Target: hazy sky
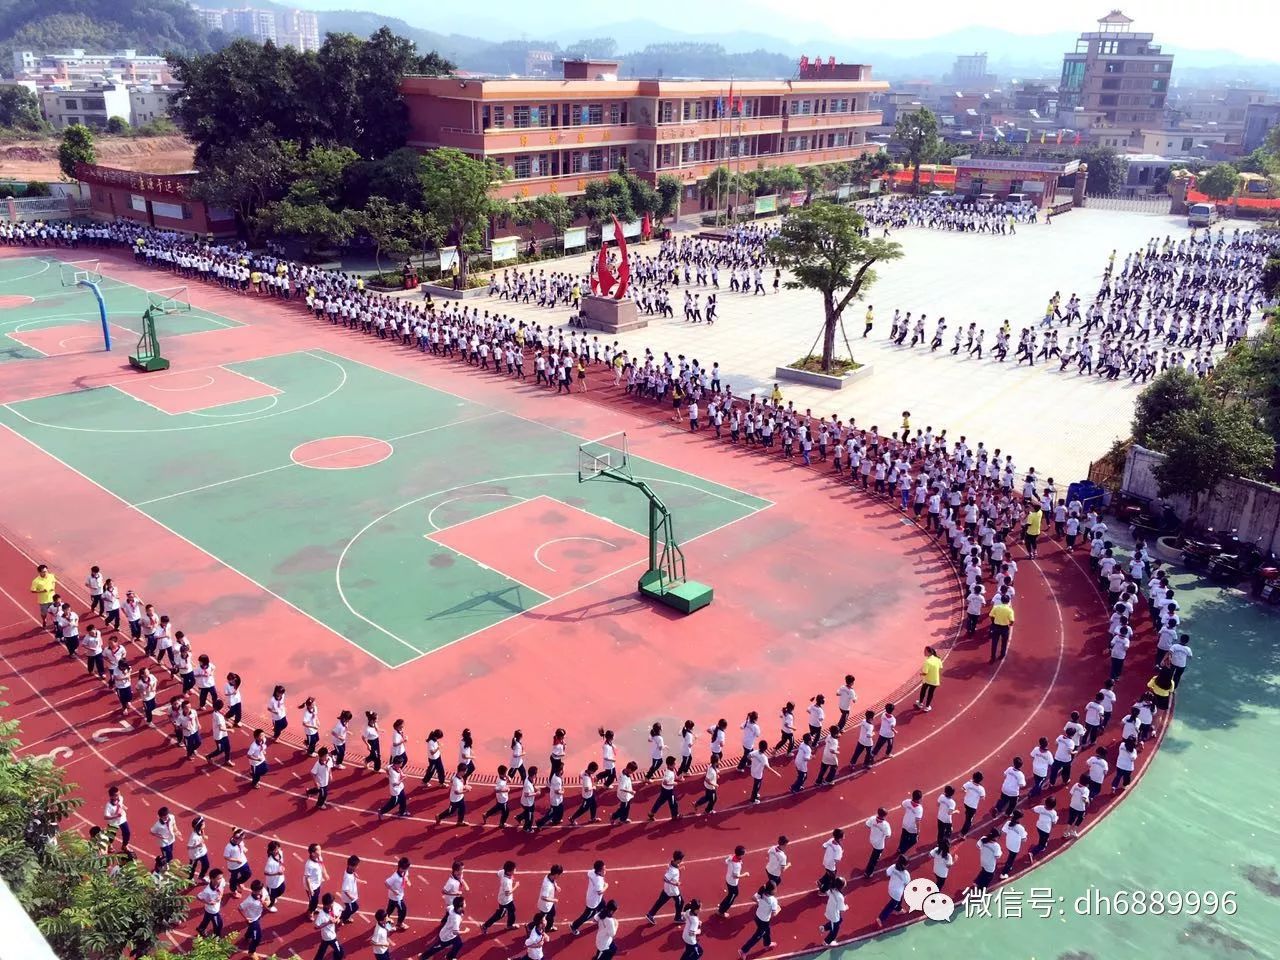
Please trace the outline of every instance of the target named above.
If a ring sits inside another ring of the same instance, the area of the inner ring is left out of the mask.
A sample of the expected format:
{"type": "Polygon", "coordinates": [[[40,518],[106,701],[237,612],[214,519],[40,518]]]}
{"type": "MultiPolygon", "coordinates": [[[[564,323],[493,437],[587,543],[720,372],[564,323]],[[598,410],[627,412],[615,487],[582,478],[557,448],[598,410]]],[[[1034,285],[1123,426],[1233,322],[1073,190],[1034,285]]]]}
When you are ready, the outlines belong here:
{"type": "Polygon", "coordinates": [[[295,0],[310,9],[365,9],[399,17],[416,26],[450,32],[486,35],[499,39],[578,31],[589,36],[592,26],[642,18],[691,32],[714,33],[718,21],[724,28],[768,33],[797,42],[833,35],[847,40],[889,38],[920,39],[968,27],[997,27],[1020,34],[1077,33],[1088,28],[1115,3],[1135,21],[1135,29],[1152,32],[1169,48],[1225,49],[1253,58],[1280,60],[1280,2],[1273,0],[1093,0],[1083,3],[1078,0],[915,0],[902,8],[845,0],[647,0],[642,4],[600,2],[596,0],[486,0],[480,20],[468,21],[467,7],[402,0],[295,0]]]}

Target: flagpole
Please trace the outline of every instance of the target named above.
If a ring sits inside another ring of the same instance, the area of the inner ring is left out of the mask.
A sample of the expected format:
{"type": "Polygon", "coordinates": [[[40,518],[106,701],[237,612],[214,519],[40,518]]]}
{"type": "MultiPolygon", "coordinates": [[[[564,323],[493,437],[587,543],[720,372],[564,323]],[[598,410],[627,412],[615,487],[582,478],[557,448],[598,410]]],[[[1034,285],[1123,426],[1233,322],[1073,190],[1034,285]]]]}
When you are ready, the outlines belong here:
{"type": "MultiPolygon", "coordinates": [[[[724,101],[723,91],[718,101],[718,126],[716,159],[717,169],[720,165],[720,161],[724,159],[723,155],[724,149],[724,101]]],[[[722,183],[717,175],[716,192],[716,224],[720,224],[721,213],[720,208],[722,183]]]]}
{"type": "MultiPolygon", "coordinates": [[[[735,228],[738,212],[738,206],[740,202],[740,179],[742,152],[741,145],[741,136],[742,130],[741,117],[739,117],[739,131],[737,149],[737,170],[734,180],[734,203],[731,220],[735,228]]],[[[733,139],[732,123],[734,108],[732,93],[732,81],[729,107],[730,113],[730,139],[733,139]]]]}

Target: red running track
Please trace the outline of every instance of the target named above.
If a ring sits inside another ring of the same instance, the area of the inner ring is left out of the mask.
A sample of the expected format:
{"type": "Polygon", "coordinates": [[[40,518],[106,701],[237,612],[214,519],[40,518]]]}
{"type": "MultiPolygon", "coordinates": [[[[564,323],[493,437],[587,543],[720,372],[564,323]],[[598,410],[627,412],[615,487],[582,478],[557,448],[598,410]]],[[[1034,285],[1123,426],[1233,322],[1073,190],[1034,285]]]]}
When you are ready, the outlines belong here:
{"type": "MultiPolygon", "coordinates": [[[[118,782],[130,800],[137,850],[154,853],[145,831],[161,803],[173,808],[185,830],[194,811],[204,816],[213,863],[232,825],[249,829],[252,867],[259,874],[267,839],[280,839],[295,858],[289,885],[297,892],[303,852],[309,842],[323,842],[333,891],[348,853],[363,857],[365,914],[343,934],[349,953],[367,952],[368,916],[381,903],[382,881],[398,856],[414,860],[410,931],[397,937],[396,957],[405,957],[426,947],[440,914],[439,888],[453,859],[465,859],[470,883],[468,917],[478,921],[493,910],[494,873],[508,856],[520,863],[519,917],[528,919],[539,878],[552,861],[564,865],[562,925],[581,910],[584,872],[597,856],[609,863],[610,895],[621,903],[620,952],[659,954],[680,950],[679,934],[666,915],[657,927],[643,922],[672,849],[685,851],[684,890],[707,903],[703,945],[721,955],[742,941],[751,930],[751,893],[763,878],[763,852],[781,832],[789,835],[792,868],[784,880],[773,956],[818,949],[823,899],[812,890],[820,869],[820,845],[835,825],[847,828],[842,874],[859,873],[868,848],[861,822],[883,804],[897,827],[898,805],[915,787],[925,791],[926,825],[911,870],[927,877],[927,848],[932,845],[933,799],[947,782],[958,786],[977,767],[985,770],[990,798],[998,792],[1000,772],[1013,754],[1026,755],[1038,736],[1054,737],[1072,709],[1081,709],[1106,675],[1104,606],[1080,564],[1048,545],[1037,563],[1024,562],[1019,595],[1019,620],[1009,658],[992,668],[982,639],[958,643],[950,654],[934,712],[901,711],[897,756],[867,772],[843,776],[833,788],[787,796],[784,780],[768,780],[765,803],[748,805],[746,777],[725,773],[717,814],[671,823],[556,827],[531,836],[481,827],[434,826],[432,814],[444,806],[440,788],[411,788],[410,819],[377,824],[372,814],[385,797],[384,778],[350,768],[336,775],[328,811],[312,811],[303,797],[309,765],[290,744],[273,750],[273,769],[260,791],[249,791],[242,764],[235,771],[188,763],[160,732],[117,720],[114,698],[37,629],[25,593],[34,562],[20,545],[0,542],[0,654],[7,670],[11,716],[22,720],[27,751],[52,754],[89,797],[84,822],[98,822],[106,786],[118,782]],[[709,916],[723,891],[723,860],[739,842],[749,850],[742,898],[725,921],[709,916]]],[[[266,916],[264,950],[312,955],[317,938],[293,896],[278,914],[266,916]]],[[[843,941],[875,934],[872,921],[885,899],[884,879],[850,885],[843,941]]],[[[1141,690],[1154,638],[1143,629],[1119,689],[1119,709],[1134,701],[1141,690]]],[[[516,933],[480,936],[469,930],[467,952],[495,960],[520,953],[516,933]]],[[[975,833],[959,844],[952,891],[967,883],[976,872],[975,833]]],[[[548,945],[552,956],[588,957],[593,939],[589,931],[580,939],[557,933],[548,945]]],[[[696,777],[680,791],[685,808],[700,789],[696,777]]],[[[1113,801],[1104,794],[1086,824],[1107,811],[1113,801]]],[[[832,489],[844,486],[815,472],[810,482],[832,489]]],[[[642,813],[652,795],[641,791],[634,812],[642,813]]],[[[247,737],[237,733],[234,751],[241,758],[247,737]]],[[[885,641],[919,646],[915,638],[885,637],[885,641]]],[[[228,928],[238,930],[234,908],[227,905],[228,928]]],[[[480,786],[471,806],[489,800],[480,786]]],[[[611,810],[612,795],[603,792],[603,812],[611,810]]],[[[683,436],[668,443],[704,443],[683,436]]],[[[1057,836],[1048,855],[1064,849],[1057,836]]]]}

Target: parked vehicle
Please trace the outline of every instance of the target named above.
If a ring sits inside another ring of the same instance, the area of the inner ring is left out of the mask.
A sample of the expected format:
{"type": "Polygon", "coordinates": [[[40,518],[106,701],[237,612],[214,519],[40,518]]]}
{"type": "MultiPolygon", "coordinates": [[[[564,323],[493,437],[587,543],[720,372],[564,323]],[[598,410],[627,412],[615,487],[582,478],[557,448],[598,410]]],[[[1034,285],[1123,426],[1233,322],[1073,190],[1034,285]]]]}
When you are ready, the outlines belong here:
{"type": "Polygon", "coordinates": [[[1226,533],[1220,533],[1209,527],[1202,538],[1183,537],[1182,546],[1182,559],[1185,566],[1192,570],[1207,570],[1211,560],[1223,553],[1233,555],[1239,552],[1239,539],[1234,529],[1226,533]]]}
{"type": "Polygon", "coordinates": [[[1222,552],[1210,559],[1206,568],[1207,576],[1216,582],[1233,585],[1251,577],[1261,565],[1264,556],[1255,543],[1243,543],[1236,553],[1222,552]]]}
{"type": "Polygon", "coordinates": [[[1209,227],[1219,219],[1219,215],[1216,205],[1211,203],[1194,203],[1188,207],[1188,227],[1209,227]]]}

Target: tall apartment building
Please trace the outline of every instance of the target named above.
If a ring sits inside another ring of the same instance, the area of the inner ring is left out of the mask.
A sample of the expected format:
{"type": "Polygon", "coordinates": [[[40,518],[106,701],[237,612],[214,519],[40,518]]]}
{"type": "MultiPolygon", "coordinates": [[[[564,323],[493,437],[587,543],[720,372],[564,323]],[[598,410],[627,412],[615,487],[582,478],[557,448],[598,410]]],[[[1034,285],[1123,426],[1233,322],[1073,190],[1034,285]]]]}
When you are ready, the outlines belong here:
{"type": "Polygon", "coordinates": [[[290,46],[304,52],[318,50],[320,46],[320,37],[316,13],[295,9],[281,11],[277,17],[277,26],[278,44],[285,46],[290,46]]]}
{"type": "Polygon", "coordinates": [[[494,158],[514,174],[498,192],[515,200],[546,194],[581,195],[590,181],[607,177],[621,160],[651,184],[662,174],[675,174],[685,185],[681,212],[691,212],[703,204],[698,186],[717,166],[728,165],[745,172],[763,167],[800,166],[849,160],[881,148],[866,140],[866,129],[880,124],[881,112],[869,108],[871,95],[888,90],[887,82],[872,80],[870,65],[810,63],[805,59],[795,80],[711,80],[619,79],[617,61],[565,61],[563,79],[491,79],[406,77],[400,86],[408,106],[411,128],[409,145],[422,149],[453,147],[477,157],[494,158]]]}
{"type": "Polygon", "coordinates": [[[224,28],[229,32],[245,36],[260,42],[277,42],[278,36],[276,15],[271,11],[248,8],[223,11],[224,28]]]}
{"type": "Polygon", "coordinates": [[[981,87],[993,84],[996,78],[988,72],[988,56],[986,52],[969,55],[958,55],[955,59],[952,70],[948,77],[950,82],[959,87],[981,87]]]}
{"type": "Polygon", "coordinates": [[[34,81],[38,87],[61,83],[90,82],[114,79],[135,83],[166,83],[172,80],[171,67],[163,56],[138,54],[136,50],[127,49],[106,53],[89,53],[83,49],[77,48],[62,52],[39,54],[29,50],[19,50],[13,52],[13,67],[16,79],[34,81]]]}
{"type": "Polygon", "coordinates": [[[1174,57],[1152,42],[1154,34],[1132,32],[1132,20],[1117,9],[1097,21],[1098,30],[1080,34],[1075,51],[1064,55],[1058,101],[1058,118],[1076,129],[1111,127],[1133,131],[1136,136],[1143,127],[1158,128],[1163,126],[1163,116],[1174,57]]]}

